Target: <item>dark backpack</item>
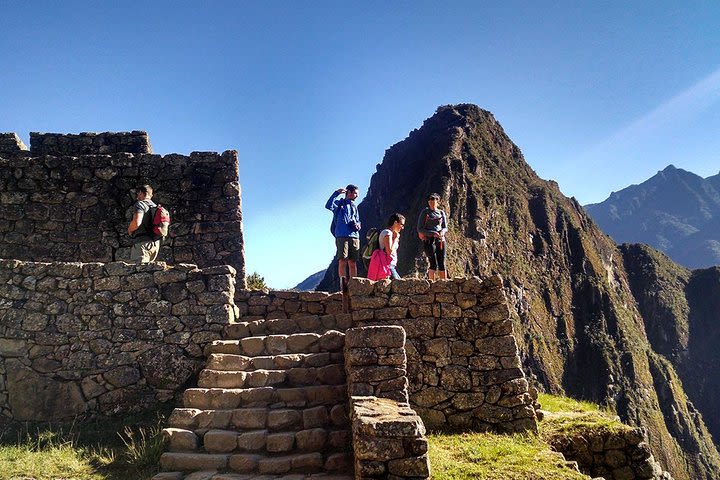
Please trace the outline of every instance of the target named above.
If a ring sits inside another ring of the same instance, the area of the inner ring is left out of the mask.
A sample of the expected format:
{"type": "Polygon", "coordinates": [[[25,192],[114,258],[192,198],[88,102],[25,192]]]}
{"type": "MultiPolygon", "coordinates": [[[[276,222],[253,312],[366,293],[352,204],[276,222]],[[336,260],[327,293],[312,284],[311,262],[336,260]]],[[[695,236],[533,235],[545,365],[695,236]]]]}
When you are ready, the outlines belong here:
{"type": "Polygon", "coordinates": [[[330,229],[332,235],[335,236],[335,231],[337,223],[337,216],[339,209],[338,207],[333,213],[333,217],[331,222],[330,229]]]}
{"type": "Polygon", "coordinates": [[[367,264],[371,258],[374,251],[380,248],[379,241],[379,235],[381,230],[376,228],[370,228],[366,234],[367,244],[363,250],[362,255],[364,263],[367,264]]]}

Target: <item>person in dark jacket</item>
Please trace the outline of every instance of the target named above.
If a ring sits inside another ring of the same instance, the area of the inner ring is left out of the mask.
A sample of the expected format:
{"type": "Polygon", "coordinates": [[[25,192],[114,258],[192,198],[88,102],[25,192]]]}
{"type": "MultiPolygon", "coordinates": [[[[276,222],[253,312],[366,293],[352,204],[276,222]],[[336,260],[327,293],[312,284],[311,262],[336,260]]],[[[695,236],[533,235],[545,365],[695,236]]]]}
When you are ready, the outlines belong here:
{"type": "Polygon", "coordinates": [[[447,277],[445,262],[445,254],[446,248],[445,235],[447,231],[447,218],[445,212],[439,208],[440,197],[436,192],[428,196],[428,207],[425,207],[420,213],[417,224],[417,232],[422,241],[423,246],[423,250],[428,259],[429,264],[428,277],[432,282],[437,278],[443,279],[447,277]]]}
{"type": "Polygon", "coordinates": [[[357,277],[357,262],[359,258],[360,245],[359,234],[361,224],[358,210],[354,201],[358,196],[358,187],[350,183],[345,189],[339,189],[332,193],[324,208],[332,211],[335,219],[335,227],[333,232],[336,242],[338,265],[338,274],[341,279],[347,275],[351,277],[357,277]],[[344,193],[345,198],[336,200],[337,196],[344,193]]]}

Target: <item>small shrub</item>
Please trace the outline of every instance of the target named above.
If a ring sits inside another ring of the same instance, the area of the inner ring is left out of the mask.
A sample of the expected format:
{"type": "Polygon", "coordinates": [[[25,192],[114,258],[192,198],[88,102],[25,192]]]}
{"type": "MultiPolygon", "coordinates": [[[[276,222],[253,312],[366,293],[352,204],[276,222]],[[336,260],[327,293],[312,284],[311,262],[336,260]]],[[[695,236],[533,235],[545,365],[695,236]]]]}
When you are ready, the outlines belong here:
{"type": "Polygon", "coordinates": [[[253,274],[246,276],[246,284],[248,289],[255,290],[262,290],[268,288],[265,282],[265,279],[256,272],[251,273],[253,274]]]}

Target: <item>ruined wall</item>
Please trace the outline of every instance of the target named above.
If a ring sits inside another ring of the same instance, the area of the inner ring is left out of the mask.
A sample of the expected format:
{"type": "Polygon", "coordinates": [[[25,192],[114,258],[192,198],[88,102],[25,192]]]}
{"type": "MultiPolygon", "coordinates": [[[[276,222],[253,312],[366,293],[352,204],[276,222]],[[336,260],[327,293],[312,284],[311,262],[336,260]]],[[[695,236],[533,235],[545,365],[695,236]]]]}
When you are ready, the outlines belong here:
{"type": "Polygon", "coordinates": [[[620,429],[588,429],[584,433],[575,431],[564,436],[556,436],[550,441],[553,449],[562,453],[567,458],[577,462],[581,472],[594,477],[601,477],[607,480],[672,480],[672,476],[663,470],[660,464],[654,458],[649,448],[647,433],[643,428],[635,428],[624,426],[620,429]]]}
{"type": "Polygon", "coordinates": [[[235,302],[245,320],[264,318],[295,318],[307,315],[333,315],[342,313],[342,294],[338,293],[331,294],[324,292],[302,292],[286,290],[271,290],[267,292],[256,290],[237,290],[235,296],[235,302]]]}
{"type": "MultiPolygon", "coordinates": [[[[12,154],[0,151],[0,257],[34,261],[62,261],[109,262],[127,259],[132,241],[126,233],[135,198],[132,188],[149,182],[155,189],[154,201],[164,205],[173,217],[169,236],[164,242],[158,259],[170,263],[193,263],[202,267],[225,264],[232,265],[238,271],[238,283],[244,285],[244,257],[240,192],[237,152],[193,152],[188,156],[173,154],[163,156],[137,153],[114,153],[110,155],[53,156],[22,152],[12,154]]],[[[119,142],[114,148],[135,149],[117,140],[137,141],[136,137],[147,138],[134,132],[125,137],[121,134],[90,136],[67,136],[45,135],[41,144],[32,143],[30,151],[61,151],[59,140],[68,140],[67,150],[77,153],[76,142],[100,139],[100,145],[93,145],[92,149],[103,150],[111,140],[119,142]]]]}
{"type": "Polygon", "coordinates": [[[520,361],[500,277],[494,276],[484,280],[477,278],[445,280],[431,283],[426,280],[413,279],[375,282],[365,279],[353,278],[349,284],[350,306],[354,325],[400,325],[407,332],[407,374],[409,382],[410,402],[427,426],[517,431],[538,430],[527,381],[520,367],[520,361]]]}
{"type": "Polygon", "coordinates": [[[171,400],[200,370],[204,361],[203,349],[210,342],[220,338],[224,327],[235,320],[238,313],[232,302],[235,284],[235,272],[232,267],[220,266],[198,269],[192,265],[167,266],[161,263],[135,266],[123,263],[43,263],[0,260],[0,414],[18,420],[50,420],[71,418],[76,415],[98,413],[108,415],[151,408],[159,402],[171,400]]]}
{"type": "Polygon", "coordinates": [[[0,133],[0,154],[17,154],[22,152],[27,151],[27,148],[17,135],[18,134],[12,133],[0,133]]]}
{"type": "Polygon", "coordinates": [[[44,133],[30,132],[31,154],[38,156],[46,155],[65,156],[76,156],[92,154],[110,154],[123,152],[139,154],[146,153],[152,153],[152,149],[148,135],[143,131],[133,131],[131,132],[110,132],[98,133],[86,132],[75,135],[71,134],[44,133]]]}

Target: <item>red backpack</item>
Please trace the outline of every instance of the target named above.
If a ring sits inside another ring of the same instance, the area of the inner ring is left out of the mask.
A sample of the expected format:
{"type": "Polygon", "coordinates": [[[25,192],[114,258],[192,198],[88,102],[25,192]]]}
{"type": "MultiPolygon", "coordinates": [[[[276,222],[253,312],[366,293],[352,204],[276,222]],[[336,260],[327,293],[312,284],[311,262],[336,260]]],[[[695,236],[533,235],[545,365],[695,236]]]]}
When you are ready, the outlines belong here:
{"type": "Polygon", "coordinates": [[[161,205],[159,204],[155,207],[151,207],[150,210],[152,221],[152,234],[156,240],[167,236],[171,219],[168,211],[161,205]]]}

